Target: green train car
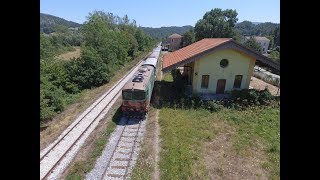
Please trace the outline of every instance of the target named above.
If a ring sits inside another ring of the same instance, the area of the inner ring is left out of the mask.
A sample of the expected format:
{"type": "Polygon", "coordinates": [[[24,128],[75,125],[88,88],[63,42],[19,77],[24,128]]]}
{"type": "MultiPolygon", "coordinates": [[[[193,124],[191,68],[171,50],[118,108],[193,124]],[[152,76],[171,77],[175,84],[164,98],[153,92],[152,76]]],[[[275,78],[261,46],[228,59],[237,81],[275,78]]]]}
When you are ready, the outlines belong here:
{"type": "Polygon", "coordinates": [[[151,97],[154,84],[156,78],[157,62],[160,53],[160,49],[160,47],[157,53],[157,48],[153,52],[145,61],[138,70],[133,76],[131,80],[126,83],[122,90],[122,108],[121,106],[122,111],[125,116],[143,116],[149,111],[151,97]]]}

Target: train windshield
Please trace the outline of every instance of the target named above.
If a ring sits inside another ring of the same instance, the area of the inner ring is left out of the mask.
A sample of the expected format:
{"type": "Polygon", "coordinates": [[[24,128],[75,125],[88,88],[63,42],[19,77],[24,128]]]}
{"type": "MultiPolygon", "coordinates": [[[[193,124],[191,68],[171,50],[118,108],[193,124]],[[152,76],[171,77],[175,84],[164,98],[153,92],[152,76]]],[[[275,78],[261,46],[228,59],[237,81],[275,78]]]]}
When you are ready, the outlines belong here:
{"type": "Polygon", "coordinates": [[[123,91],[122,96],[124,100],[144,100],[145,98],[145,92],[143,91],[138,90],[140,91],[123,91]]]}
{"type": "Polygon", "coordinates": [[[134,91],[133,98],[136,100],[144,100],[145,98],[145,92],[143,91],[134,91]]]}

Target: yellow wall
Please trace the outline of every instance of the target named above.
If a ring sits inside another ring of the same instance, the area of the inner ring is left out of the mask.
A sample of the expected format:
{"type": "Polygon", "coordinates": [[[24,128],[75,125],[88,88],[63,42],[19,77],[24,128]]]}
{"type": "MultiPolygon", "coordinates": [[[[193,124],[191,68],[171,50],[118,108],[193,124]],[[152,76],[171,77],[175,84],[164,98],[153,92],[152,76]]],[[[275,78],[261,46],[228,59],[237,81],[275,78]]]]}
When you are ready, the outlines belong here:
{"type": "Polygon", "coordinates": [[[195,61],[194,65],[193,78],[193,93],[216,93],[216,88],[218,79],[226,79],[225,91],[229,91],[233,89],[234,81],[236,75],[243,75],[241,85],[241,89],[249,89],[250,80],[251,76],[252,76],[255,62],[254,58],[243,53],[242,52],[230,49],[224,49],[226,50],[221,50],[210,54],[199,59],[195,61]],[[201,88],[201,83],[202,75],[209,75],[209,85],[208,89],[201,88]],[[220,67],[220,61],[223,59],[227,59],[229,62],[228,66],[224,68],[220,67]],[[194,74],[197,73],[197,75],[194,74]]]}

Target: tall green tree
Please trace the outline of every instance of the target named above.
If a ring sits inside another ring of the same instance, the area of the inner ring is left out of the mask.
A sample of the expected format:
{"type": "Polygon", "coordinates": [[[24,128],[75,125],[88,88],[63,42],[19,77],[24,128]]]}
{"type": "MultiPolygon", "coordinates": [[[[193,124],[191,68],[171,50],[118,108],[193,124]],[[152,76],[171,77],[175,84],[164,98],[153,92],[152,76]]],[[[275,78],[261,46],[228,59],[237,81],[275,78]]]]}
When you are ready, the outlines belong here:
{"type": "Polygon", "coordinates": [[[259,53],[261,52],[261,47],[259,43],[257,43],[253,37],[251,37],[246,41],[245,40],[244,45],[250,49],[255,51],[259,53]]]}
{"type": "Polygon", "coordinates": [[[184,47],[189,45],[193,43],[194,41],[195,43],[195,34],[193,28],[190,29],[190,30],[183,34],[183,39],[182,46],[184,47]]]}
{"type": "Polygon", "coordinates": [[[53,56],[54,54],[54,50],[51,42],[49,37],[47,37],[43,34],[41,32],[40,37],[40,59],[45,59],[53,56]]]}
{"type": "Polygon", "coordinates": [[[277,27],[274,31],[273,33],[274,37],[274,47],[280,46],[280,27],[277,27]]]}
{"type": "Polygon", "coordinates": [[[236,28],[239,32],[241,34],[245,36],[249,36],[254,35],[255,31],[254,33],[255,29],[255,25],[251,22],[249,21],[244,21],[240,23],[239,23],[235,26],[236,28]]]}
{"type": "Polygon", "coordinates": [[[195,28],[195,37],[196,41],[200,40],[204,38],[225,38],[232,37],[233,35],[233,29],[235,25],[235,24],[238,20],[237,16],[238,14],[235,10],[229,9],[223,10],[219,8],[215,8],[208,12],[206,12],[202,19],[201,19],[196,23],[195,28]]]}

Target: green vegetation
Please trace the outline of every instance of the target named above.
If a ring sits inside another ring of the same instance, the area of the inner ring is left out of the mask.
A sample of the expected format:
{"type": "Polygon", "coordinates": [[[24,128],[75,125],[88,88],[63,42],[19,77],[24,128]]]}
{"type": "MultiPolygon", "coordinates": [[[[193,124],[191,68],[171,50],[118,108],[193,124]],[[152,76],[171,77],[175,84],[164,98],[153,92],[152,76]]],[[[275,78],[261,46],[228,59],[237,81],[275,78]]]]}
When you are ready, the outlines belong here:
{"type": "Polygon", "coordinates": [[[203,18],[198,21],[195,26],[195,39],[198,41],[205,38],[223,38],[232,37],[234,33],[233,30],[234,26],[238,19],[237,17],[238,13],[234,10],[229,9],[223,10],[219,8],[215,8],[210,11],[206,12],[203,17],[203,18]]]}
{"type": "Polygon", "coordinates": [[[114,115],[113,114],[112,121],[107,121],[106,127],[101,133],[98,138],[94,140],[94,143],[93,148],[90,149],[90,152],[88,152],[88,156],[85,160],[77,161],[71,166],[70,170],[67,175],[66,179],[69,180],[84,179],[86,173],[90,172],[93,168],[95,164],[98,157],[100,157],[111,134],[114,130],[116,128],[117,124],[120,119],[122,115],[122,112],[120,108],[118,108],[114,115]]]}
{"type": "Polygon", "coordinates": [[[55,28],[54,34],[49,36],[40,32],[40,67],[41,71],[40,84],[40,123],[44,122],[63,110],[65,106],[73,101],[81,91],[100,86],[108,82],[115,72],[129,62],[140,56],[146,52],[150,51],[156,42],[150,37],[144,34],[142,30],[137,27],[135,21],[130,21],[127,16],[121,18],[110,13],[106,13],[101,11],[95,11],[89,14],[86,21],[76,33],[67,29],[65,26],[58,24],[55,28]],[[80,58],[75,58],[71,61],[63,61],[56,58],[59,54],[68,50],[76,45],[81,45],[81,53],[80,58]]]}
{"type": "Polygon", "coordinates": [[[256,25],[249,21],[244,21],[236,24],[235,27],[238,31],[239,29],[240,34],[247,36],[259,35],[264,36],[270,35],[273,34],[276,29],[279,29],[280,25],[276,23],[267,22],[263,23],[260,23],[256,25]]]}
{"type": "Polygon", "coordinates": [[[256,53],[260,53],[261,49],[261,47],[259,43],[257,43],[253,37],[250,37],[248,40],[243,43],[245,46],[252,50],[258,52],[256,53]]]}
{"type": "Polygon", "coordinates": [[[222,122],[227,123],[232,127],[236,129],[235,133],[232,137],[232,147],[231,152],[226,151],[225,154],[229,155],[232,151],[236,151],[242,158],[250,157],[251,148],[257,146],[253,143],[257,140],[262,141],[262,147],[258,147],[262,157],[266,156],[267,160],[260,164],[260,167],[267,171],[271,179],[279,179],[280,173],[280,121],[279,108],[265,108],[257,107],[243,111],[238,111],[234,109],[224,109],[215,113],[211,113],[203,109],[188,109],[190,110],[181,109],[163,108],[160,112],[159,122],[161,129],[161,148],[162,146],[160,162],[161,179],[209,179],[208,174],[208,168],[204,162],[204,156],[207,154],[203,154],[205,143],[213,141],[216,137],[217,133],[221,131],[218,124],[222,122]]]}
{"type": "Polygon", "coordinates": [[[46,14],[42,13],[40,13],[40,32],[42,32],[48,34],[54,32],[57,25],[59,26],[60,25],[64,26],[68,28],[76,28],[81,26],[82,25],[71,21],[68,21],[62,18],[51,15],[46,14]]]}
{"type": "Polygon", "coordinates": [[[164,39],[172,34],[176,33],[181,35],[193,28],[192,26],[188,25],[187,26],[177,27],[178,26],[164,27],[157,28],[147,27],[140,27],[144,32],[154,38],[159,39],[164,39]]]}
{"type": "Polygon", "coordinates": [[[164,74],[163,81],[155,83],[155,86],[153,94],[153,99],[158,99],[151,102],[154,107],[161,108],[165,107],[168,108],[196,109],[205,109],[211,112],[215,112],[220,110],[224,108],[243,110],[256,106],[263,106],[278,105],[278,99],[272,96],[268,89],[263,90],[247,89],[239,90],[235,90],[230,92],[226,92],[229,96],[229,98],[219,100],[205,101],[202,100],[196,95],[189,97],[184,94],[185,90],[184,88],[185,80],[181,75],[180,70],[174,70],[169,74],[164,74]]]}
{"type": "Polygon", "coordinates": [[[269,59],[270,58],[275,61],[280,63],[280,51],[274,50],[273,49],[269,55],[269,59]]]}
{"type": "Polygon", "coordinates": [[[192,27],[190,30],[183,34],[183,38],[182,41],[183,39],[182,46],[184,47],[189,45],[195,42],[195,37],[194,30],[192,27]]]}

